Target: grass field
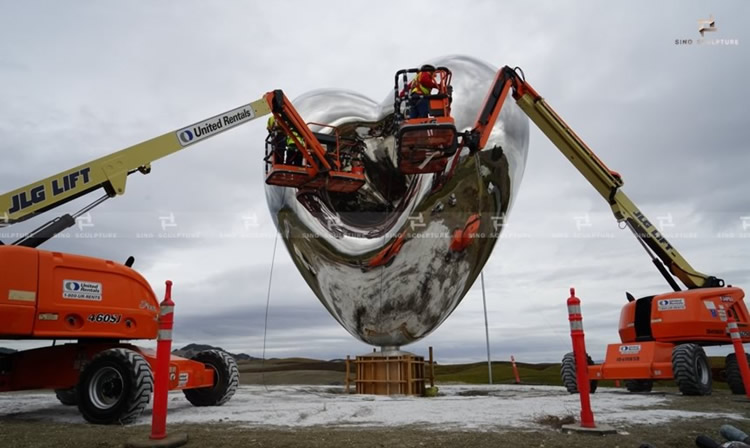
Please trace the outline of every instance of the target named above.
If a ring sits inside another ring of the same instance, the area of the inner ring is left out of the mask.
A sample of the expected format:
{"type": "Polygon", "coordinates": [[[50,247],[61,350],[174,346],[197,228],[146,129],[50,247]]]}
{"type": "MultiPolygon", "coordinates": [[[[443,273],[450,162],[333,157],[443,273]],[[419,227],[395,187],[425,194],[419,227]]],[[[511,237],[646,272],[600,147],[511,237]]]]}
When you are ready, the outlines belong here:
{"type": "MultiPolygon", "coordinates": [[[[291,384],[339,385],[344,383],[346,367],[344,361],[325,361],[302,358],[287,358],[262,361],[242,361],[238,363],[240,370],[242,384],[266,384],[270,385],[291,384]]],[[[448,364],[444,365],[435,363],[435,380],[437,384],[444,383],[488,384],[488,370],[486,361],[466,364],[448,364]]],[[[517,363],[522,384],[562,386],[559,363],[541,363],[537,364],[517,363]]],[[[507,362],[492,362],[493,384],[514,384],[515,380],[511,364],[507,362]]],[[[715,374],[713,388],[718,389],[728,389],[727,385],[720,376],[715,374]]],[[[709,359],[713,367],[717,369],[723,366],[724,358],[714,357],[709,359]]],[[[673,381],[662,381],[657,384],[663,387],[675,387],[673,381]]],[[[614,381],[599,381],[602,387],[614,387],[614,381]]],[[[353,372],[350,377],[354,379],[353,372]]]]}

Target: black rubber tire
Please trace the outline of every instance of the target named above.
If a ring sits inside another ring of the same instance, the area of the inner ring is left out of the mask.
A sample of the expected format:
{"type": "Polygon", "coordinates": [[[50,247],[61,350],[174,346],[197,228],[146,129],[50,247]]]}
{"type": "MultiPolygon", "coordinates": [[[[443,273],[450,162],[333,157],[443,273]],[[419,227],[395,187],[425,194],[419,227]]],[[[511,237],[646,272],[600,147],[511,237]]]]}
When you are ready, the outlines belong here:
{"type": "Polygon", "coordinates": [[[203,363],[208,367],[213,368],[215,381],[214,385],[210,387],[191,389],[184,389],[183,392],[187,400],[195,406],[219,406],[224,404],[234,395],[239,384],[239,373],[237,365],[232,356],[225,352],[218,350],[207,350],[198,353],[190,359],[203,363]]]}
{"type": "Polygon", "coordinates": [[[710,395],[712,391],[712,377],[710,365],[707,357],[702,347],[696,344],[681,344],[674,348],[672,354],[672,363],[674,379],[681,393],[685,395],[700,396],[710,395]]]}
{"type": "MultiPolygon", "coordinates": [[[[564,355],[561,365],[561,377],[563,386],[565,386],[568,392],[572,394],[578,393],[575,359],[574,353],[570,352],[564,355]]],[[[598,380],[590,380],[590,393],[595,393],[598,386],[598,380]]],[[[591,357],[587,354],[587,361],[588,365],[593,365],[594,363],[591,357]]]]}
{"type": "Polygon", "coordinates": [[[78,404],[77,395],[77,391],[75,387],[65,389],[55,389],[55,394],[57,398],[63,405],[70,406],[74,406],[78,404]]]}
{"type": "Polygon", "coordinates": [[[638,379],[634,380],[625,380],[625,385],[628,391],[632,393],[644,393],[651,392],[653,387],[654,381],[645,379],[638,379]]]}
{"type": "Polygon", "coordinates": [[[149,364],[140,354],[132,350],[121,348],[113,348],[101,352],[95,356],[82,372],[77,389],[79,411],[88,422],[96,424],[126,424],[134,422],[142,413],[149,402],[153,387],[153,379],[149,364]]]}
{"type": "MultiPolygon", "coordinates": [[[[726,368],[726,380],[732,393],[732,394],[743,395],[745,394],[745,389],[736,354],[732,353],[726,356],[725,370],[726,368]]],[[[749,363],[750,363],[750,354],[745,354],[749,363]]]]}

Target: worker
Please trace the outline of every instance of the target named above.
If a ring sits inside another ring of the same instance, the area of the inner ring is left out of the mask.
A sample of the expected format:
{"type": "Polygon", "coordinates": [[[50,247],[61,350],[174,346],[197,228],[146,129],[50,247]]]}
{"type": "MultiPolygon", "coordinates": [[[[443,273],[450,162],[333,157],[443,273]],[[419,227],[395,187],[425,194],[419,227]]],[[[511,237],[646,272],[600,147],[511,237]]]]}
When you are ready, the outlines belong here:
{"type": "MultiPolygon", "coordinates": [[[[273,115],[267,120],[267,129],[269,133],[268,140],[272,146],[273,150],[275,163],[287,165],[302,166],[304,158],[298,149],[291,135],[286,135],[283,129],[277,124],[273,115]]],[[[302,142],[302,138],[294,131],[293,131],[298,140],[302,142]]]]}
{"type": "Polygon", "coordinates": [[[429,100],[428,96],[432,93],[432,89],[439,89],[439,85],[435,78],[435,67],[431,65],[425,64],[420,69],[415,78],[410,81],[407,87],[409,96],[409,108],[407,112],[409,119],[414,118],[427,118],[429,111],[429,100]]]}
{"type": "Polygon", "coordinates": [[[267,127],[268,134],[266,141],[271,147],[273,157],[272,161],[276,164],[283,164],[284,160],[284,155],[286,148],[286,140],[280,127],[276,123],[273,115],[268,118],[267,127]]]}

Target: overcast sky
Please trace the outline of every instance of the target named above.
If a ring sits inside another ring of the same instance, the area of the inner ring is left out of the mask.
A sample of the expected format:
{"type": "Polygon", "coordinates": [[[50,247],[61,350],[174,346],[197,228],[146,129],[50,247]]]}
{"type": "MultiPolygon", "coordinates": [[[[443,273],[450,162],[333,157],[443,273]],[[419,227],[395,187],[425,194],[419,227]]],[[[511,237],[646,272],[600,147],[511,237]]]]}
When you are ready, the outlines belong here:
{"type": "MultiPolygon", "coordinates": [[[[281,88],[292,98],[310,90],[329,87],[355,90],[379,102],[390,92],[394,71],[443,55],[466,54],[499,66],[521,66],[528,80],[609,166],[623,174],[626,192],[698,270],[724,278],[729,283],[750,288],[750,119],[747,106],[750,95],[750,5],[745,1],[583,2],[471,1],[379,1],[376,8],[357,1],[116,1],[4,1],[0,26],[0,191],[8,191],[87,161],[252,101],[270,89],[281,88]],[[714,16],[718,30],[705,38],[738,39],[738,45],[697,46],[698,20],[714,16]],[[693,45],[675,45],[675,39],[693,39],[693,45]]],[[[266,298],[275,231],[264,199],[262,168],[264,125],[255,121],[154,164],[151,175],[130,175],[126,193],[97,208],[82,226],[42,247],[123,261],[130,255],[161,297],[165,278],[175,281],[176,345],[203,342],[256,356],[262,355],[266,298]],[[173,216],[175,238],[141,237],[162,232],[162,218],[173,216]]],[[[606,203],[532,125],[526,172],[506,229],[484,271],[492,355],[494,360],[558,361],[570,347],[565,300],[572,285],[582,299],[588,350],[596,358],[603,358],[606,344],[618,341],[617,324],[626,289],[638,297],[670,290],[630,233],[619,229],[606,203]]],[[[339,326],[308,288],[280,243],[271,288],[266,357],[300,356],[329,359],[371,351],[339,326]]],[[[479,361],[486,357],[481,288],[478,281],[453,314],[429,337],[405,348],[422,355],[432,345],[440,362],[479,361]]],[[[6,233],[27,229],[53,217],[49,212],[43,218],[4,230],[3,242],[14,240],[6,233]]],[[[57,210],[71,213],[95,198],[94,194],[57,210]]],[[[0,341],[1,346],[28,347],[30,343],[0,341]]]]}

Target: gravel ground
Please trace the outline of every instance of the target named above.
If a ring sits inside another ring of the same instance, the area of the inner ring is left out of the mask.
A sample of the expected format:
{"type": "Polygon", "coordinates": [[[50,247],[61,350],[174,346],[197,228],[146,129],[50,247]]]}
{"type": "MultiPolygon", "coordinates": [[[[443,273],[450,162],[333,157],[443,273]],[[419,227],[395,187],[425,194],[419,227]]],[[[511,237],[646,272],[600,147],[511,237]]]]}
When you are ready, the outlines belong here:
{"type": "MultiPolygon", "coordinates": [[[[453,448],[500,447],[531,447],[560,448],[566,447],[637,448],[642,442],[649,442],[656,448],[679,447],[695,447],[694,441],[698,434],[705,434],[718,439],[718,427],[727,421],[719,419],[707,419],[697,422],[693,420],[673,422],[667,425],[618,426],[619,434],[605,436],[565,434],[553,429],[526,431],[519,430],[498,432],[464,431],[429,431],[413,426],[375,429],[367,428],[331,428],[317,427],[297,429],[278,429],[244,428],[228,424],[170,425],[169,433],[187,433],[189,438],[188,446],[232,448],[247,447],[308,447],[312,448],[335,447],[359,448],[372,447],[449,447],[453,448]]],[[[135,438],[146,439],[149,428],[143,425],[123,427],[96,427],[88,425],[70,425],[17,421],[2,421],[0,425],[0,446],[5,447],[95,448],[120,447],[128,440],[135,438]]]]}

